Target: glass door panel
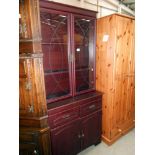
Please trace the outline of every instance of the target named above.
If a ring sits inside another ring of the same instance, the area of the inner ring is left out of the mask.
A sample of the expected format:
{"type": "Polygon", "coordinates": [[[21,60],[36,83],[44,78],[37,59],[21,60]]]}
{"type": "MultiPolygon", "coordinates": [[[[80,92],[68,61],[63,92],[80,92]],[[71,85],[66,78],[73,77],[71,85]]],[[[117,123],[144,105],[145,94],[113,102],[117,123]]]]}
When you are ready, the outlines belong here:
{"type": "Polygon", "coordinates": [[[89,19],[85,18],[75,17],[74,20],[74,42],[75,50],[74,48],[75,58],[75,77],[76,89],[76,93],[78,93],[82,91],[86,91],[90,89],[94,88],[94,47],[94,40],[95,24],[95,20],[93,19],[89,19]]]}
{"type": "Polygon", "coordinates": [[[69,27],[68,20],[68,16],[63,14],[59,13],[44,11],[41,10],[41,14],[40,16],[41,22],[42,42],[42,48],[44,56],[43,61],[44,66],[45,84],[46,93],[47,103],[62,97],[67,96],[71,94],[70,77],[70,66],[68,60],[68,54],[69,48],[68,44],[69,40],[68,41],[69,35],[69,30],[68,32],[69,27]]]}

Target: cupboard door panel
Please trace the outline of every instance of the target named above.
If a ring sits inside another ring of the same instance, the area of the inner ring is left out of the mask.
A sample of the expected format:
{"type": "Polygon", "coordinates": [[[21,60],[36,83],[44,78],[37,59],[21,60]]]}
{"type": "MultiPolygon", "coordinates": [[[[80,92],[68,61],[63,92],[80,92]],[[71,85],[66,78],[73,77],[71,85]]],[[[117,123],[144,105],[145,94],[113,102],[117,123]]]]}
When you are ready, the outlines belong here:
{"type": "Polygon", "coordinates": [[[80,153],[80,145],[81,145],[80,141],[79,124],[79,120],[77,120],[73,122],[64,126],[62,126],[53,130],[51,130],[52,144],[53,155],[76,155],[79,151],[80,153]]]}
{"type": "Polygon", "coordinates": [[[75,79],[76,87],[75,89],[76,93],[83,92],[81,91],[86,91],[90,89],[94,88],[94,57],[95,59],[94,50],[95,45],[94,47],[95,40],[94,42],[95,26],[95,20],[84,17],[75,16],[74,19],[74,48],[73,52],[75,55],[75,79]]]}
{"type": "Polygon", "coordinates": [[[97,112],[92,114],[88,116],[83,118],[82,121],[81,129],[82,131],[82,149],[84,149],[91,145],[99,143],[101,140],[101,113],[102,115],[101,111],[99,111],[97,112]]]}

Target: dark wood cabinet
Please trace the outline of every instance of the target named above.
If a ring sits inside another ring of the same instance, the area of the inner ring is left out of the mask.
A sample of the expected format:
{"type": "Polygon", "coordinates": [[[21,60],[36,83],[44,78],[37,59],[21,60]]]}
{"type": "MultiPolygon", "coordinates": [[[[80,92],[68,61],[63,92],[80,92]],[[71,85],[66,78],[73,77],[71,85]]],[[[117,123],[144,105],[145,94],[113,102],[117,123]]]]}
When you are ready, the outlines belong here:
{"type": "Polygon", "coordinates": [[[100,143],[101,139],[101,110],[82,118],[76,119],[73,121],[69,121],[69,123],[63,125],[58,127],[51,130],[52,144],[51,142],[53,155],[75,155],[86,148],[92,145],[100,143]]]}
{"type": "Polygon", "coordinates": [[[96,92],[92,92],[92,93],[85,94],[78,96],[74,98],[67,99],[62,101],[58,101],[51,104],[48,104],[48,112],[49,118],[48,116],[49,125],[51,129],[51,143],[52,151],[53,155],[76,155],[77,153],[91,145],[100,143],[101,139],[101,114],[102,116],[101,107],[102,94],[96,92]]]}
{"type": "Polygon", "coordinates": [[[31,155],[35,154],[40,155],[75,155],[82,150],[91,145],[100,143],[101,137],[101,100],[102,96],[99,92],[95,91],[95,42],[96,20],[96,12],[84,9],[43,0],[37,0],[33,1],[29,0],[19,0],[20,8],[19,31],[20,44],[19,45],[20,54],[19,65],[19,77],[20,87],[19,91],[20,101],[20,114],[19,119],[20,124],[19,143],[19,151],[21,155],[31,155]]]}
{"type": "Polygon", "coordinates": [[[40,1],[40,17],[42,41],[41,43],[44,56],[43,61],[45,85],[47,106],[48,110],[48,121],[51,131],[51,146],[53,155],[76,155],[77,153],[91,145],[99,143],[101,138],[101,94],[95,91],[95,43],[96,21],[96,12],[60,4],[59,3],[44,1],[40,1]]]}
{"type": "Polygon", "coordinates": [[[61,5],[57,3],[50,2],[44,1],[40,1],[40,16],[41,24],[42,44],[42,48],[44,56],[43,58],[44,66],[44,72],[46,93],[46,97],[47,103],[49,103],[69,97],[73,97],[82,93],[89,92],[95,89],[95,39],[96,17],[96,12],[90,11],[89,10],[90,14],[86,13],[87,10],[82,9],[78,8],[74,8],[74,7],[70,10],[71,7],[65,5],[61,5]],[[81,10],[85,12],[83,14],[79,14],[81,10]]]}

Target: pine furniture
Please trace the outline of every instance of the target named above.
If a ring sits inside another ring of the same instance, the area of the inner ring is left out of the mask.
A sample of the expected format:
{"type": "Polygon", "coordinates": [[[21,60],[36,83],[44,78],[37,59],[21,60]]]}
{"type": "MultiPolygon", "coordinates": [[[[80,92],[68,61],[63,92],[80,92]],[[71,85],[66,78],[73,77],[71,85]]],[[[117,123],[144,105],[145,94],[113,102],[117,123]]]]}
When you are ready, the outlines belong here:
{"type": "Polygon", "coordinates": [[[132,17],[122,15],[118,14],[115,14],[97,19],[97,34],[96,57],[96,89],[101,92],[105,93],[102,100],[102,105],[103,103],[102,109],[103,113],[102,118],[102,139],[108,144],[112,144],[114,141],[134,127],[134,123],[135,103],[134,99],[135,93],[135,87],[134,78],[135,74],[134,61],[134,18],[132,17]]]}

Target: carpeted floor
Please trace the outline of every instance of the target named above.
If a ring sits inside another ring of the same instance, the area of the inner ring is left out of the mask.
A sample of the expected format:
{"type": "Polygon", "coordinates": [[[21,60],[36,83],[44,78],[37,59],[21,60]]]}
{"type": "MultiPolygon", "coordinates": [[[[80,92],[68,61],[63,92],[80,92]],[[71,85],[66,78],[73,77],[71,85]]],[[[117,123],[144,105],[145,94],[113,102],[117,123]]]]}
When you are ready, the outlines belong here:
{"type": "Polygon", "coordinates": [[[78,154],[79,155],[135,155],[135,131],[134,129],[132,130],[127,134],[122,137],[113,144],[114,145],[109,146],[107,145],[103,142],[102,142],[96,146],[91,146],[78,154]]]}

